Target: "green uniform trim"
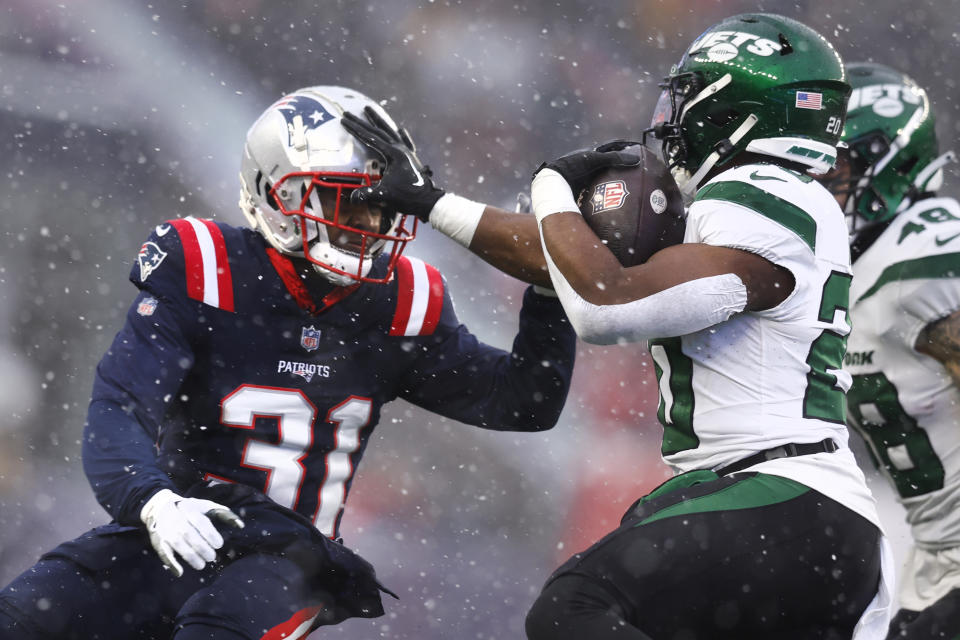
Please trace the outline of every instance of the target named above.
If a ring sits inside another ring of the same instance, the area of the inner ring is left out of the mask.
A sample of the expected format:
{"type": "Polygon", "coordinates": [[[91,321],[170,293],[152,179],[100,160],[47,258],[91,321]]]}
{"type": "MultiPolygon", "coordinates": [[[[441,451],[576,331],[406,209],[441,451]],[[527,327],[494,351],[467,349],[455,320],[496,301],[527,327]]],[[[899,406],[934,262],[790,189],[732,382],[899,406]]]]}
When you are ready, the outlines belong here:
{"type": "Polygon", "coordinates": [[[704,187],[696,194],[695,201],[712,200],[722,200],[748,208],[770,219],[793,232],[815,252],[817,225],[815,220],[801,208],[768,192],[747,183],[736,181],[713,182],[704,187]]]}
{"type": "Polygon", "coordinates": [[[960,253],[947,253],[898,262],[885,268],[877,280],[863,295],[858,298],[857,302],[863,301],[876,293],[886,284],[900,280],[925,279],[960,277],[960,253]]]}
{"type": "Polygon", "coordinates": [[[670,407],[667,407],[664,395],[660,393],[657,416],[664,429],[661,451],[664,456],[698,447],[700,442],[692,425],[695,403],[695,398],[692,385],[693,361],[682,352],[682,337],[655,339],[650,341],[649,348],[652,355],[656,346],[662,349],[669,368],[666,381],[662,380],[665,373],[657,358],[653,358],[656,376],[660,385],[666,384],[670,390],[673,400],[670,407]]]}
{"type": "MultiPolygon", "coordinates": [[[[634,525],[639,526],[667,518],[700,513],[758,508],[791,500],[812,490],[807,486],[783,477],[760,473],[711,494],[689,499],[667,507],[634,525]]],[[[668,489],[681,489],[710,479],[707,474],[717,477],[713,472],[698,471],[696,477],[685,481],[683,474],[662,485],[650,497],[657,497],[666,493],[668,489]]]]}

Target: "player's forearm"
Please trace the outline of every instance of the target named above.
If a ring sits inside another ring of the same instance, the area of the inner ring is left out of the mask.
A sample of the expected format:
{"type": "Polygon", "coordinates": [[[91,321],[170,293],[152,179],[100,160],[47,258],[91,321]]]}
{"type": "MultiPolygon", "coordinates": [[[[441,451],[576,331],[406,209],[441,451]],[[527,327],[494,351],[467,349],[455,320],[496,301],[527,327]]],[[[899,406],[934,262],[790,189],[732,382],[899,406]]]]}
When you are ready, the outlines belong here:
{"type": "MultiPolygon", "coordinates": [[[[528,289],[525,295],[519,321],[519,330],[509,353],[500,352],[497,358],[489,361],[487,374],[476,373],[471,383],[471,393],[475,394],[467,422],[491,430],[528,432],[548,430],[557,423],[565,403],[571,380],[576,348],[576,336],[556,298],[543,296],[528,289]]],[[[490,358],[497,353],[491,349],[490,358]]]]}
{"type": "Polygon", "coordinates": [[[508,212],[488,205],[484,211],[471,242],[470,250],[496,268],[522,281],[545,287],[551,286],[541,246],[536,220],[532,215],[508,212]]]}
{"type": "Polygon", "coordinates": [[[554,426],[564,405],[572,374],[576,343],[575,336],[557,299],[535,293],[531,289],[526,292],[520,318],[520,328],[511,353],[482,343],[462,327],[448,335],[435,350],[440,355],[425,359],[412,369],[408,379],[400,388],[401,397],[424,408],[457,421],[491,430],[540,431],[554,426]]]}
{"type": "Polygon", "coordinates": [[[571,382],[576,350],[576,335],[558,300],[540,295],[529,289],[525,293],[518,334],[514,340],[505,387],[511,391],[507,397],[515,402],[512,407],[505,403],[504,421],[517,417],[512,427],[527,431],[526,425],[539,425],[537,430],[554,427],[559,418],[565,403],[571,382]]]}
{"type": "Polygon", "coordinates": [[[163,488],[176,489],[170,479],[157,465],[154,443],[138,422],[117,402],[106,400],[93,400],[90,405],[83,436],[82,449],[83,468],[98,501],[114,519],[123,524],[138,525],[140,509],[145,501],[158,490],[163,488]]]}
{"type": "Polygon", "coordinates": [[[509,275],[528,283],[549,287],[550,283],[540,245],[539,232],[533,215],[513,213],[447,193],[436,204],[430,214],[430,223],[433,227],[469,249],[491,265],[509,275]]]}
{"type": "Polygon", "coordinates": [[[610,251],[605,247],[577,213],[563,213],[550,216],[542,221],[543,243],[555,271],[552,278],[559,274],[579,296],[591,303],[600,305],[617,304],[630,301],[649,293],[638,289],[630,272],[622,267],[610,251]]]}
{"type": "Polygon", "coordinates": [[[617,304],[637,299],[652,292],[642,289],[643,279],[634,278],[631,270],[624,269],[618,260],[602,243],[582,218],[569,184],[557,172],[545,168],[534,177],[531,192],[533,208],[552,280],[556,280],[558,275],[582,298],[592,304],[600,305],[617,304]]]}
{"type": "Polygon", "coordinates": [[[679,336],[696,332],[726,320],[746,307],[747,293],[742,281],[735,274],[723,274],[684,282],[647,297],[621,304],[607,305],[593,305],[577,295],[559,275],[554,278],[556,292],[578,336],[586,342],[594,344],[616,344],[622,342],[640,342],[652,339],[679,336]]]}

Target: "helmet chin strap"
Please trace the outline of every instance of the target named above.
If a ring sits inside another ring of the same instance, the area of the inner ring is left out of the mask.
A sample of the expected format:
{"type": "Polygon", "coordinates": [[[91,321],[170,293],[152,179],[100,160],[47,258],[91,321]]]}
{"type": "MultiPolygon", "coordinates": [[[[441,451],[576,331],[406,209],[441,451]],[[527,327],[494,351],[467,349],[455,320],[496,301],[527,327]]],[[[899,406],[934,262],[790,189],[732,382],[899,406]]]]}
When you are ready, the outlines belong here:
{"type": "MultiPolygon", "coordinates": [[[[926,167],[918,173],[911,186],[915,189],[917,193],[922,193],[931,191],[935,191],[942,185],[942,168],[949,163],[957,161],[957,157],[954,151],[950,150],[942,154],[929,163],[926,167]]],[[[901,202],[901,208],[904,208],[901,202]]]]}
{"type": "MultiPolygon", "coordinates": [[[[328,243],[317,242],[310,249],[310,257],[314,259],[351,274],[359,274],[362,278],[368,274],[372,265],[373,257],[367,256],[362,258],[339,250],[328,243]]],[[[336,272],[320,264],[313,263],[315,271],[336,286],[346,286],[358,282],[357,278],[336,272]]]]}
{"type": "Polygon", "coordinates": [[[313,264],[314,268],[317,273],[329,282],[335,286],[342,287],[358,283],[358,281],[354,278],[341,274],[335,272],[318,264],[313,264]]]}
{"type": "Polygon", "coordinates": [[[692,199],[697,190],[699,184],[720,159],[736,146],[739,141],[758,123],[758,117],[751,113],[728,138],[720,141],[714,146],[714,150],[710,153],[695,173],[686,178],[681,183],[681,178],[675,175],[682,194],[688,201],[692,199]]]}
{"type": "Polygon", "coordinates": [[[325,225],[313,222],[317,234],[309,248],[309,258],[323,264],[314,263],[314,267],[317,272],[336,286],[346,286],[357,282],[357,275],[364,277],[368,274],[372,266],[373,257],[369,255],[362,257],[335,247],[329,240],[329,236],[325,225]],[[322,265],[325,264],[351,275],[340,274],[322,265]]]}

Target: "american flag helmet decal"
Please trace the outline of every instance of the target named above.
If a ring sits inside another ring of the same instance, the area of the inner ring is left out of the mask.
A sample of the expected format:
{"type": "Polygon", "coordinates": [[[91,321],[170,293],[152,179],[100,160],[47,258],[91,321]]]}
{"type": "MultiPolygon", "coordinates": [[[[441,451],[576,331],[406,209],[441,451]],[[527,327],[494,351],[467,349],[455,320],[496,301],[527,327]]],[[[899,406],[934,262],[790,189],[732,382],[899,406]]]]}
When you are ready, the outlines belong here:
{"type": "Polygon", "coordinates": [[[795,108],[818,110],[822,110],[822,94],[818,92],[802,91],[796,91],[795,108]]]}

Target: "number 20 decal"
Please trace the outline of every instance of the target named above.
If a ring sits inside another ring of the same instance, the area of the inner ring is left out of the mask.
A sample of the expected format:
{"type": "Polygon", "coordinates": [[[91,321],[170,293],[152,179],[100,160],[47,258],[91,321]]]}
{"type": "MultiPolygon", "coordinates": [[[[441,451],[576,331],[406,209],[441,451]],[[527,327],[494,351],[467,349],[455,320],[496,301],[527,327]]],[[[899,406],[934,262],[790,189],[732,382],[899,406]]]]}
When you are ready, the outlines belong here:
{"type": "Polygon", "coordinates": [[[836,116],[832,116],[828,119],[828,123],[825,130],[826,132],[831,134],[838,135],[842,132],[843,119],[836,116]]]}
{"type": "MultiPolygon", "coordinates": [[[[279,504],[297,511],[305,476],[304,460],[309,454],[312,446],[317,409],[300,390],[243,385],[223,399],[221,406],[221,421],[225,426],[253,430],[258,417],[274,418],[277,422],[278,440],[276,444],[250,437],[243,448],[242,466],[265,470],[267,477],[264,493],[279,504]]],[[[372,402],[369,398],[351,396],[328,411],[326,421],[334,424],[334,448],[324,455],[325,474],[316,494],[318,507],[313,519],[314,525],[325,535],[333,535],[337,518],[345,502],[346,486],[355,471],[349,456],[360,446],[360,432],[370,421],[372,402]]]]}

